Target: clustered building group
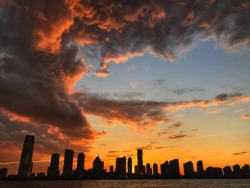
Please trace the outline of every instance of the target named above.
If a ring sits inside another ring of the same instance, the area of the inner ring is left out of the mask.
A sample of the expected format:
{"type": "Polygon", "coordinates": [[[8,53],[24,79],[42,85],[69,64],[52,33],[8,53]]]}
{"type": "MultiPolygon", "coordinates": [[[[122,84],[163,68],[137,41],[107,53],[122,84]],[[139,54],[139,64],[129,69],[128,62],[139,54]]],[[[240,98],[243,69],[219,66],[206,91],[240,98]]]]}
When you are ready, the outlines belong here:
{"type": "Polygon", "coordinates": [[[132,159],[130,156],[127,160],[126,157],[116,158],[116,166],[111,166],[108,173],[104,168],[104,161],[102,161],[98,155],[93,162],[93,168],[88,170],[84,170],[85,157],[84,153],[79,153],[77,159],[77,166],[75,170],[73,170],[73,164],[74,150],[69,149],[65,149],[63,171],[60,175],[59,167],[60,155],[61,154],[53,153],[51,157],[50,165],[47,170],[47,175],[43,172],[37,174],[37,176],[32,172],[33,166],[32,158],[33,154],[35,137],[31,135],[27,135],[24,142],[19,166],[18,175],[11,175],[7,176],[7,168],[0,169],[0,179],[71,179],[111,179],[154,178],[167,178],[171,179],[186,178],[250,178],[250,168],[248,164],[244,165],[242,168],[237,164],[233,166],[233,169],[229,166],[224,167],[223,169],[218,167],[209,167],[204,170],[203,163],[200,159],[197,163],[197,171],[194,171],[193,163],[189,161],[183,164],[184,170],[184,176],[180,175],[179,160],[175,159],[166,162],[160,165],[160,169],[158,171],[158,166],[155,162],[152,169],[148,162],[145,166],[143,163],[143,149],[137,149],[137,165],[134,166],[134,171],[133,173],[132,159]]]}

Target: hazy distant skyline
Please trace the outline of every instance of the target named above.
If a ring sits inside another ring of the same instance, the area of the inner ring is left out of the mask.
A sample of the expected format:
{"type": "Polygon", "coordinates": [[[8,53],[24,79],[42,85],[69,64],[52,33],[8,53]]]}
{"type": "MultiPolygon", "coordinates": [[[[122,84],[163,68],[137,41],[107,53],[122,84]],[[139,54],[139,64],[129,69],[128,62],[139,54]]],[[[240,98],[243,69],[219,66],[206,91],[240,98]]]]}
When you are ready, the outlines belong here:
{"type": "Polygon", "coordinates": [[[76,1],[51,1],[47,0],[29,1],[0,1],[0,155],[0,167],[7,167],[10,173],[17,173],[23,141],[28,133],[36,136],[33,159],[35,172],[46,171],[52,153],[60,153],[62,159],[67,139],[70,139],[70,148],[75,150],[75,161],[77,153],[84,152],[86,157],[86,169],[91,168],[93,160],[98,154],[105,163],[106,169],[115,164],[115,158],[124,155],[133,159],[133,167],[136,163],[136,149],[140,148],[144,149],[144,163],[159,164],[177,157],[180,161],[181,172],[183,162],[203,160],[204,167],[213,166],[223,167],[237,163],[241,165],[249,164],[250,103],[250,28],[249,24],[250,4],[248,0],[225,0],[217,1],[211,0],[183,2],[174,0],[165,1],[159,0],[146,1],[142,0],[76,1]]]}

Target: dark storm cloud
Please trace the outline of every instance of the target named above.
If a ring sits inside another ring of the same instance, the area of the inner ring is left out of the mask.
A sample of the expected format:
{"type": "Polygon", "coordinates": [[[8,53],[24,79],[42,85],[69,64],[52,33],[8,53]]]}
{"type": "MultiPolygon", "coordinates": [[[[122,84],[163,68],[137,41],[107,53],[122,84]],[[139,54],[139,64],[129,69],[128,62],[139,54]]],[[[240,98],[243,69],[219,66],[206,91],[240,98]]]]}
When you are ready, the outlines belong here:
{"type": "MultiPolygon", "coordinates": [[[[0,2],[0,107],[4,110],[29,119],[31,121],[38,122],[47,126],[52,125],[58,127],[62,133],[72,137],[91,139],[96,135],[86,120],[84,112],[103,117],[108,115],[110,119],[118,119],[124,122],[138,122],[143,125],[148,125],[152,122],[168,121],[161,107],[173,107],[202,105],[211,104],[211,101],[200,101],[168,103],[129,101],[125,102],[108,100],[95,96],[77,95],[72,96],[72,89],[76,81],[83,76],[87,68],[84,62],[92,63],[96,61],[100,63],[99,75],[106,76],[109,72],[107,64],[111,61],[120,62],[137,55],[142,55],[146,49],[150,53],[163,57],[169,60],[175,60],[177,54],[187,50],[197,39],[213,38],[226,48],[233,49],[244,44],[248,50],[250,46],[250,27],[248,18],[250,17],[250,6],[248,0],[215,1],[211,0],[180,1],[174,0],[165,1],[159,0],[150,1],[140,0],[101,0],[97,1],[65,0],[52,1],[48,0],[27,1],[10,0],[0,2]],[[80,48],[83,59],[78,58],[80,48]]],[[[230,100],[235,96],[220,95],[215,99],[218,104],[230,100]]]]}
{"type": "MultiPolygon", "coordinates": [[[[203,1],[199,0],[191,1],[180,1],[172,0],[168,1],[156,0],[152,1],[138,0],[126,0],[106,1],[88,1],[84,3],[85,11],[89,10],[88,14],[82,17],[77,17],[69,34],[72,40],[83,45],[90,45],[91,48],[99,52],[100,59],[103,63],[100,72],[103,75],[108,73],[108,62],[112,60],[117,62],[122,61],[126,61],[129,57],[142,54],[145,49],[150,49],[150,53],[172,60],[176,59],[176,54],[186,50],[198,39],[213,38],[225,47],[231,49],[243,44],[249,48],[250,44],[250,27],[248,23],[248,18],[250,15],[250,6],[248,0],[215,1],[211,0],[203,1]]],[[[79,9],[80,3],[75,7],[79,9]]]]}
{"type": "Polygon", "coordinates": [[[0,105],[3,109],[25,117],[29,117],[32,121],[36,121],[45,124],[54,125],[60,128],[61,131],[69,136],[81,138],[93,138],[93,132],[89,126],[87,121],[82,112],[70,95],[70,90],[73,86],[75,81],[85,72],[86,68],[81,59],[75,59],[79,49],[72,45],[60,45],[61,39],[63,33],[71,19],[69,9],[67,12],[63,1],[52,2],[50,1],[39,1],[35,2],[27,1],[9,1],[0,7],[0,69],[0,83],[1,87],[0,96],[0,105]],[[58,8],[58,11],[53,11],[58,8]]]}
{"type": "Polygon", "coordinates": [[[161,107],[165,104],[160,102],[146,101],[130,100],[124,101],[105,98],[106,97],[96,94],[84,93],[76,93],[72,96],[79,102],[79,106],[82,106],[87,114],[89,114],[101,117],[105,119],[111,120],[118,121],[125,124],[132,124],[142,126],[151,126],[155,125],[160,122],[166,122],[170,120],[165,114],[164,110],[161,107]]]}
{"type": "MultiPolygon", "coordinates": [[[[75,100],[78,101],[78,105],[83,108],[85,113],[92,115],[97,116],[109,121],[117,121],[121,123],[130,125],[147,126],[154,126],[160,123],[169,122],[173,120],[171,116],[167,115],[167,111],[177,111],[182,110],[186,108],[191,108],[197,106],[204,108],[213,106],[230,105],[243,102],[250,102],[250,97],[244,95],[240,93],[232,94],[220,94],[216,96],[210,100],[198,100],[182,101],[168,102],[162,101],[158,102],[154,101],[128,100],[119,100],[111,99],[103,95],[96,94],[90,93],[84,92],[86,93],[77,92],[72,95],[75,100]],[[226,95],[229,97],[223,98],[217,96],[223,96],[226,95]],[[220,100],[217,99],[220,98],[220,100]]],[[[180,121],[169,126],[168,129],[163,132],[159,133],[159,136],[169,134],[171,133],[170,129],[178,128],[184,125],[180,121]]]]}

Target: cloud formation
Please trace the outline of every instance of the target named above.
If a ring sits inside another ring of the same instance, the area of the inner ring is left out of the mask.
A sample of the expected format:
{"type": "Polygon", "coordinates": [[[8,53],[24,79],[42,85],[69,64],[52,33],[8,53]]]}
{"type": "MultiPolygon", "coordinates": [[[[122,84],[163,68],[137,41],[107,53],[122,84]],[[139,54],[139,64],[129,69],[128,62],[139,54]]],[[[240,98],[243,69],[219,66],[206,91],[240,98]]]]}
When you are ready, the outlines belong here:
{"type": "Polygon", "coordinates": [[[246,120],[250,119],[250,114],[244,114],[240,117],[244,120],[246,120]]]}
{"type": "Polygon", "coordinates": [[[195,88],[197,87],[193,88],[188,88],[174,89],[170,90],[175,94],[180,95],[188,93],[198,92],[202,92],[205,91],[205,90],[201,88],[195,88]]]}
{"type": "Polygon", "coordinates": [[[61,133],[76,138],[93,139],[96,133],[89,124],[85,116],[85,112],[110,119],[147,125],[158,122],[169,121],[163,110],[177,110],[184,107],[217,105],[226,104],[232,100],[244,96],[220,95],[212,101],[194,101],[170,103],[165,102],[139,101],[112,101],[95,96],[91,96],[85,93],[72,95],[72,90],[75,84],[87,71],[86,62],[91,64],[97,61],[100,65],[96,73],[100,76],[106,76],[109,72],[108,63],[112,61],[116,63],[124,62],[132,57],[142,55],[145,51],[172,61],[176,59],[177,54],[185,52],[197,39],[212,38],[228,49],[234,49],[244,44],[248,50],[250,46],[250,28],[248,19],[250,15],[250,6],[247,0],[217,1],[190,1],[182,2],[174,0],[166,1],[156,0],[152,1],[136,0],[104,0],[96,1],[66,0],[52,1],[48,0],[40,1],[20,1],[11,0],[0,2],[0,83],[1,87],[0,94],[0,103],[1,111],[29,122],[34,122],[49,126],[56,126],[61,133]],[[95,105],[102,104],[98,110],[95,105]]]}
{"type": "Polygon", "coordinates": [[[150,101],[129,100],[123,101],[119,100],[109,99],[103,96],[97,94],[83,93],[75,93],[73,95],[75,99],[84,110],[85,108],[85,113],[97,116],[108,120],[117,121],[121,123],[133,125],[144,126],[153,126],[161,122],[166,122],[171,121],[166,115],[162,107],[165,103],[150,101]]]}
{"type": "Polygon", "coordinates": [[[170,139],[174,139],[179,140],[184,138],[191,137],[191,136],[184,134],[178,134],[174,135],[167,137],[170,139]]]}
{"type": "Polygon", "coordinates": [[[239,152],[231,154],[234,155],[234,156],[247,154],[249,152],[242,151],[244,152],[239,152]]]}

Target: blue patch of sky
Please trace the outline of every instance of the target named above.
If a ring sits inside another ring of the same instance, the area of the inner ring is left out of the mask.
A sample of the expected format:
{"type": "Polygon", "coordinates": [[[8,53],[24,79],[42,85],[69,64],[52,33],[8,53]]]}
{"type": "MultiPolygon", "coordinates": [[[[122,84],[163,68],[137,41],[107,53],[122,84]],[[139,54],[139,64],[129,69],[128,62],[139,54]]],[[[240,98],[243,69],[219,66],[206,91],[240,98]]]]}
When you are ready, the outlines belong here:
{"type": "Polygon", "coordinates": [[[250,95],[250,75],[250,54],[243,52],[229,52],[219,46],[212,40],[200,42],[193,48],[189,51],[181,58],[172,63],[164,59],[146,53],[142,56],[131,58],[127,63],[121,64],[110,63],[109,66],[110,70],[110,74],[104,78],[96,77],[95,75],[85,76],[82,80],[77,83],[76,88],[80,88],[83,85],[88,88],[90,92],[97,93],[105,93],[109,94],[122,93],[134,93],[141,92],[145,95],[139,99],[144,100],[179,100],[202,99],[211,99],[216,95],[222,93],[242,92],[247,95],[250,95]],[[173,91],[177,89],[191,89],[196,88],[204,89],[204,91],[200,91],[192,92],[188,90],[184,93],[180,95],[175,94],[173,91]],[[130,84],[131,82],[137,83],[139,87],[132,88],[130,84]],[[132,65],[137,67],[136,70],[128,70],[132,65]],[[164,82],[154,82],[157,80],[164,80],[164,82]]]}

